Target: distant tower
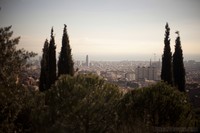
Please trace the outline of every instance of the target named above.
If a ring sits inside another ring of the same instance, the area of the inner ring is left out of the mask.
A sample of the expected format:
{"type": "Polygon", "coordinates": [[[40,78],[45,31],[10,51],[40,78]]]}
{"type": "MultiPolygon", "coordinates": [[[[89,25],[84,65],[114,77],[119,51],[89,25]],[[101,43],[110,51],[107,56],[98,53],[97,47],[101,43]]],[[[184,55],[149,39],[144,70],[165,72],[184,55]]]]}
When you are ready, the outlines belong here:
{"type": "Polygon", "coordinates": [[[89,58],[87,54],[86,57],[86,66],[89,66],[89,58]]]}

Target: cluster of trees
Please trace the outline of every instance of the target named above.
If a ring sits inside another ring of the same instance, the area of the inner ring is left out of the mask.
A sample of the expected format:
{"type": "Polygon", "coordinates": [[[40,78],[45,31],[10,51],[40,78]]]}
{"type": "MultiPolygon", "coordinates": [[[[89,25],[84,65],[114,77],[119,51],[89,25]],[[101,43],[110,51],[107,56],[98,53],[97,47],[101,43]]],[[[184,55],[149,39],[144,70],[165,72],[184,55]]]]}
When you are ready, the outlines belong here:
{"type": "Polygon", "coordinates": [[[60,133],[64,132],[91,133],[95,132],[99,133],[106,132],[112,133],[147,132],[156,132],[156,127],[195,127],[196,120],[195,120],[193,111],[185,94],[163,83],[132,91],[123,94],[117,86],[106,82],[97,76],[93,75],[84,75],[70,76],[64,75],[59,78],[53,86],[52,84],[51,89],[44,92],[36,91],[31,91],[21,86],[13,88],[1,88],[1,103],[0,128],[2,132],[45,132],[52,133],[56,132],[60,133]]]}
{"type": "Polygon", "coordinates": [[[31,93],[27,91],[26,90],[26,89],[21,86],[21,81],[22,77],[21,73],[26,70],[26,68],[31,65],[28,62],[28,60],[36,55],[36,53],[26,51],[26,50],[22,49],[18,49],[15,47],[19,44],[20,37],[12,38],[13,32],[11,29],[12,26],[10,26],[6,27],[0,28],[0,113],[0,132],[12,132],[16,131],[18,132],[23,126],[25,127],[30,126],[26,122],[26,118],[29,118],[29,106],[27,109],[28,102],[31,102],[31,97],[27,96],[31,93]]]}
{"type": "MultiPolygon", "coordinates": [[[[181,92],[162,82],[152,86],[131,91],[125,93],[115,85],[108,83],[101,78],[95,75],[80,75],[72,76],[69,74],[64,76],[60,71],[60,75],[56,82],[51,85],[49,89],[43,92],[33,90],[23,86],[17,81],[16,76],[20,78],[20,73],[25,65],[26,68],[28,65],[27,61],[36,54],[21,50],[17,50],[15,46],[19,43],[19,38],[11,39],[12,35],[11,27],[6,27],[4,28],[0,28],[0,48],[5,48],[0,52],[1,67],[0,76],[1,80],[0,85],[0,132],[39,132],[47,132],[51,133],[56,132],[60,133],[65,132],[83,132],[87,133],[100,132],[118,133],[139,132],[156,132],[156,127],[193,127],[198,126],[192,109],[186,94],[181,92]]],[[[50,62],[49,58],[50,48],[55,48],[55,45],[52,31],[50,45],[46,40],[44,47],[48,52],[44,54],[41,63],[50,62]]],[[[45,67],[45,71],[50,69],[49,67],[45,67]]],[[[63,46],[66,52],[67,46],[63,46]]],[[[65,58],[61,61],[59,61],[60,63],[65,60],[65,58]]],[[[66,25],[63,31],[66,31],[66,25]]]]}
{"type": "Polygon", "coordinates": [[[165,37],[164,41],[165,47],[164,45],[164,50],[162,58],[162,62],[161,79],[165,82],[166,82],[171,85],[177,87],[181,92],[185,92],[185,70],[183,60],[183,53],[182,51],[180,38],[178,30],[176,33],[178,35],[175,41],[175,51],[172,57],[172,54],[170,46],[170,36],[169,38],[170,33],[170,29],[168,23],[167,23],[165,27],[166,31],[165,32],[165,37]]]}
{"type": "Polygon", "coordinates": [[[73,66],[74,64],[72,59],[71,50],[69,42],[69,38],[67,32],[67,27],[65,24],[64,26],[62,41],[62,45],[61,50],[59,57],[58,64],[58,73],[57,75],[56,62],[56,48],[55,41],[53,33],[53,27],[51,30],[51,38],[49,43],[47,39],[46,40],[44,44],[43,53],[41,63],[40,83],[39,86],[40,91],[44,91],[50,88],[51,85],[55,83],[56,79],[61,75],[64,74],[68,74],[72,76],[73,76],[74,72],[74,68],[73,66]]]}
{"type": "Polygon", "coordinates": [[[45,92],[45,99],[48,110],[45,114],[39,113],[42,116],[36,116],[41,119],[48,111],[49,117],[44,117],[44,121],[48,121],[48,125],[44,129],[48,132],[84,132],[86,133],[95,132],[143,132],[156,130],[153,127],[168,127],[172,126],[179,127],[191,127],[195,126],[195,122],[194,115],[186,95],[164,83],[159,83],[156,85],[128,92],[124,94],[116,85],[105,82],[104,80],[94,75],[78,75],[73,77],[69,76],[61,76],[52,88],[45,92]]]}

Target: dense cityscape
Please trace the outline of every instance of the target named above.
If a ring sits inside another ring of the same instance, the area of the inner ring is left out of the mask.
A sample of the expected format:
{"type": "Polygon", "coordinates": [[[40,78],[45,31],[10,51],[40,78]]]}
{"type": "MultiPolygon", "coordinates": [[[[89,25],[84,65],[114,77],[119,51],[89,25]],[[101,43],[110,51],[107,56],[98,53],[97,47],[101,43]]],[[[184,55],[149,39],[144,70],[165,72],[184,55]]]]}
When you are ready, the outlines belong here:
{"type": "MultiPolygon", "coordinates": [[[[151,60],[149,61],[90,61],[88,55],[86,55],[85,61],[73,61],[75,62],[74,66],[76,71],[76,74],[95,74],[101,77],[105,80],[111,83],[113,83],[119,85],[122,90],[125,91],[136,89],[143,87],[146,87],[152,84],[154,84],[160,81],[161,68],[161,64],[160,60],[156,61],[151,60]]],[[[189,61],[184,61],[184,64],[186,72],[186,89],[187,91],[190,95],[194,102],[195,106],[199,106],[200,104],[200,62],[196,62],[195,60],[187,60],[189,61]]],[[[26,86],[32,87],[34,90],[38,90],[39,77],[40,73],[40,63],[41,57],[40,57],[36,60],[30,60],[32,66],[28,68],[29,70],[24,72],[23,75],[24,79],[21,79],[21,82],[26,86]]]]}
{"type": "MultiPolygon", "coordinates": [[[[126,88],[135,89],[143,86],[147,86],[149,82],[150,84],[153,83],[160,81],[161,62],[159,61],[106,61],[90,61],[86,57],[86,61],[74,61],[75,63],[74,68],[75,66],[76,73],[83,74],[87,74],[89,73],[96,74],[102,77],[107,81],[116,83],[120,85],[120,80],[123,85],[123,87],[126,88]],[[125,86],[126,82],[132,82],[138,85],[134,86],[136,87],[125,86]]],[[[191,60],[187,61],[184,61],[184,64],[186,72],[186,78],[187,84],[191,84],[193,83],[200,84],[200,62],[196,62],[195,60],[191,60]]],[[[28,78],[31,80],[35,79],[34,80],[36,83],[39,79],[40,67],[40,59],[36,60],[31,60],[32,65],[29,69],[31,70],[32,74],[24,74],[27,75],[31,75],[33,76],[28,78]]]]}

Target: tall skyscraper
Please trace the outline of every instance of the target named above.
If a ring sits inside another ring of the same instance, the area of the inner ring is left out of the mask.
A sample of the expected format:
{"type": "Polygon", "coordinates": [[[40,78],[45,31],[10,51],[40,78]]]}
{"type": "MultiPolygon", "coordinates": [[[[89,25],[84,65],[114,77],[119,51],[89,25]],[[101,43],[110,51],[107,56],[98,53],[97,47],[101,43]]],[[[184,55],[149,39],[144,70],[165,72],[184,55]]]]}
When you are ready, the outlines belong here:
{"type": "Polygon", "coordinates": [[[89,58],[87,54],[86,56],[86,66],[90,67],[89,66],[89,58]]]}

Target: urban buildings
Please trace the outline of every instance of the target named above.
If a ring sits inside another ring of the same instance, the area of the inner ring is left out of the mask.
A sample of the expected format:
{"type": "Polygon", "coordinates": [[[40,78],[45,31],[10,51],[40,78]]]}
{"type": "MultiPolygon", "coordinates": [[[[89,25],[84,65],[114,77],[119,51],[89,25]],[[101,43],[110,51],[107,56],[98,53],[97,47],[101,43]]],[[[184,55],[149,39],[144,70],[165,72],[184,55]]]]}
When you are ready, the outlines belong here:
{"type": "Polygon", "coordinates": [[[136,75],[136,80],[139,81],[149,80],[158,81],[160,80],[160,69],[161,69],[160,65],[160,61],[158,62],[154,62],[152,65],[151,61],[150,59],[150,65],[147,67],[141,66],[143,67],[139,66],[135,69],[136,75]]]}
{"type": "Polygon", "coordinates": [[[77,63],[75,63],[75,67],[77,67],[79,71],[78,72],[79,74],[83,74],[90,73],[96,74],[102,77],[109,82],[114,83],[118,85],[123,88],[128,88],[132,89],[147,86],[160,80],[160,69],[161,69],[160,65],[160,61],[153,62],[141,61],[91,61],[89,64],[88,54],[86,57],[86,62],[77,61],[77,63]]]}
{"type": "MultiPolygon", "coordinates": [[[[150,85],[159,81],[160,81],[161,62],[159,61],[89,61],[89,57],[87,54],[86,59],[87,60],[81,61],[75,61],[74,64],[75,69],[77,74],[86,74],[90,73],[98,75],[103,78],[107,81],[118,85],[122,88],[134,89],[150,85]]],[[[184,62],[186,73],[186,89],[189,91],[193,91],[192,87],[190,87],[195,85],[200,86],[200,62],[197,62],[193,60],[189,60],[184,62]]],[[[34,84],[36,87],[39,79],[40,67],[40,61],[34,61],[36,60],[32,61],[32,66],[28,69],[32,70],[27,72],[22,73],[23,77],[21,80],[22,84],[29,86],[34,84]]]]}

